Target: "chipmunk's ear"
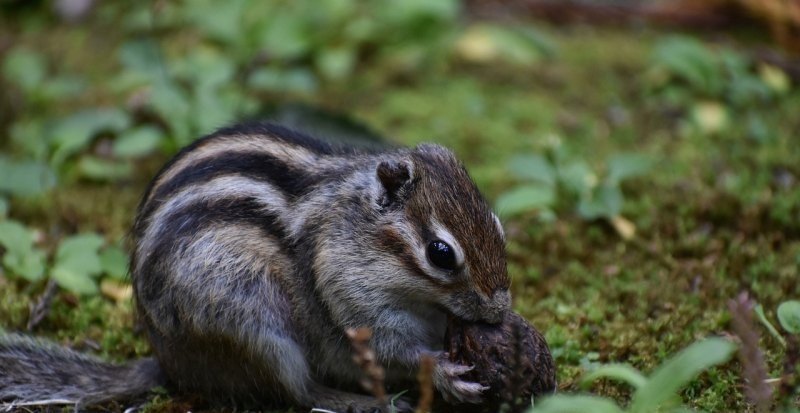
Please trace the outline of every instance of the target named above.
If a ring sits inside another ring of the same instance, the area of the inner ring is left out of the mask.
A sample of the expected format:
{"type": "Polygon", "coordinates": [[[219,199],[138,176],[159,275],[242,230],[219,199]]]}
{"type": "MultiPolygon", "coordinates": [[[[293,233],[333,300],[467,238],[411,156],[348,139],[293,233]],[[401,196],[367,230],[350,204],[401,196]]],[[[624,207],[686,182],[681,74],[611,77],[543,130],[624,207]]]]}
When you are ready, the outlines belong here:
{"type": "Polygon", "coordinates": [[[413,177],[413,168],[407,161],[381,161],[377,167],[376,174],[378,179],[385,191],[380,201],[382,206],[386,206],[404,200],[410,188],[413,177]]]}

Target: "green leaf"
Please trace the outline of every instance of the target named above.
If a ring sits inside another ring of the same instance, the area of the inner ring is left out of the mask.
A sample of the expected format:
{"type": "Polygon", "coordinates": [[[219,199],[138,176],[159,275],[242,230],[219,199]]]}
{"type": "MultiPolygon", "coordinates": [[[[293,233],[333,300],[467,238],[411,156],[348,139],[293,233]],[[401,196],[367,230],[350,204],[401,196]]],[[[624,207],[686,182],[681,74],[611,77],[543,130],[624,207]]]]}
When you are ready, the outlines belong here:
{"type": "Polygon", "coordinates": [[[671,75],[685,82],[691,87],[701,93],[711,96],[716,96],[722,89],[724,76],[715,54],[700,42],[690,37],[682,36],[674,36],[658,44],[655,49],[654,58],[656,64],[666,68],[671,75]]]}
{"type": "Polygon", "coordinates": [[[120,248],[115,246],[110,246],[102,251],[99,257],[102,271],[112,277],[121,280],[126,278],[128,270],[128,263],[129,259],[127,254],[120,248]]]}
{"type": "Polygon", "coordinates": [[[64,239],[60,244],[57,251],[56,258],[57,261],[77,255],[89,252],[96,253],[105,242],[101,235],[94,233],[84,234],[74,235],[64,239]]]}
{"type": "Polygon", "coordinates": [[[151,153],[157,149],[164,138],[163,132],[158,128],[151,126],[144,126],[128,130],[115,139],[113,146],[113,154],[118,157],[128,158],[139,157],[151,153]]]}
{"type": "Polygon", "coordinates": [[[234,45],[241,40],[242,30],[242,22],[247,2],[242,0],[231,0],[223,2],[197,2],[191,7],[186,8],[186,15],[200,30],[204,35],[218,41],[223,42],[229,45],[234,45]]]}
{"type": "Polygon", "coordinates": [[[104,240],[99,234],[82,234],[69,237],[62,241],[57,250],[55,260],[55,265],[69,271],[71,273],[77,273],[83,276],[96,276],[102,272],[102,267],[98,253],[99,248],[104,244],[104,240]]]}
{"type": "Polygon", "coordinates": [[[704,370],[727,361],[736,349],[735,344],[720,338],[711,338],[693,344],[660,365],[650,377],[646,384],[635,392],[632,398],[629,411],[633,413],[648,413],[656,411],[664,403],[676,395],[678,391],[704,370]]]}
{"type": "Polygon", "coordinates": [[[641,388],[647,383],[647,379],[636,369],[626,364],[609,364],[598,367],[581,379],[581,388],[586,388],[594,382],[602,378],[620,381],[628,384],[637,389],[641,388]]]}
{"type": "Polygon", "coordinates": [[[154,40],[137,40],[129,41],[120,46],[118,54],[119,61],[128,72],[140,73],[149,79],[155,79],[164,75],[162,62],[159,53],[158,45],[154,40]]]}
{"type": "Polygon", "coordinates": [[[501,195],[496,202],[496,209],[500,215],[506,216],[510,216],[533,210],[548,208],[555,202],[555,190],[551,187],[536,185],[525,185],[513,189],[501,195]]]}
{"type": "Polygon", "coordinates": [[[23,252],[28,249],[33,245],[33,236],[29,230],[23,225],[16,221],[10,220],[0,222],[0,243],[6,250],[6,252],[11,252],[16,253],[23,252]]]}
{"type": "Polygon", "coordinates": [[[8,200],[4,197],[0,196],[0,220],[7,218],[9,210],[10,209],[8,200]]]}
{"type": "Polygon", "coordinates": [[[226,104],[219,94],[213,90],[207,89],[197,89],[195,92],[192,110],[193,116],[191,117],[195,130],[205,132],[211,131],[217,128],[221,125],[227,124],[233,121],[236,115],[234,111],[234,105],[226,104]]]}
{"type": "Polygon", "coordinates": [[[72,76],[61,76],[48,79],[43,83],[37,92],[39,97],[44,100],[53,101],[79,95],[86,87],[86,82],[80,78],[72,76]]]}
{"type": "Polygon", "coordinates": [[[172,82],[166,81],[160,81],[152,85],[149,106],[159,117],[163,121],[169,126],[172,137],[179,146],[183,146],[189,143],[194,137],[192,135],[190,113],[191,108],[188,97],[185,92],[172,82]]]}
{"type": "Polygon", "coordinates": [[[56,165],[62,163],[67,157],[87,148],[93,139],[98,133],[106,131],[111,132],[118,132],[128,127],[131,117],[125,112],[118,109],[89,109],[78,112],[59,121],[50,131],[50,143],[56,149],[51,160],[56,165]]]}
{"type": "Polygon", "coordinates": [[[3,74],[10,84],[14,84],[19,85],[25,92],[30,92],[37,88],[45,78],[46,74],[46,65],[43,57],[40,53],[24,48],[20,47],[8,52],[3,62],[2,68],[3,74]]]}
{"type": "Polygon", "coordinates": [[[792,334],[800,334],[800,301],[794,300],[790,300],[780,304],[777,310],[777,317],[782,327],[788,332],[792,334]]]}
{"type": "Polygon", "coordinates": [[[45,164],[35,161],[16,161],[0,156],[0,186],[0,192],[4,192],[14,196],[33,196],[41,194],[54,186],[56,179],[55,175],[51,169],[45,164]]]}
{"type": "Polygon", "coordinates": [[[785,339],[780,334],[775,327],[767,318],[763,310],[763,306],[761,304],[757,304],[754,309],[754,311],[757,316],[759,320],[767,329],[774,338],[785,347],[786,345],[785,339]]]}
{"type": "Polygon", "coordinates": [[[509,162],[508,167],[509,170],[516,178],[540,182],[551,187],[555,184],[556,172],[552,165],[544,156],[537,154],[531,154],[529,155],[522,155],[513,157],[509,162]]]}
{"type": "Polygon", "coordinates": [[[7,221],[0,221],[0,244],[5,250],[3,257],[3,264],[15,274],[19,275],[31,281],[39,280],[42,276],[44,271],[44,253],[33,246],[34,242],[33,234],[27,227],[16,221],[9,220],[7,221]]]}
{"type": "Polygon", "coordinates": [[[86,273],[72,268],[68,266],[55,265],[50,272],[50,277],[57,282],[59,286],[77,294],[90,295],[98,294],[98,289],[96,281],[86,273]]]}
{"type": "Polygon", "coordinates": [[[33,248],[19,253],[13,253],[7,252],[3,258],[3,264],[14,273],[30,281],[36,281],[42,278],[44,274],[45,264],[45,252],[33,248]]]}
{"type": "Polygon", "coordinates": [[[265,67],[257,70],[252,73],[248,79],[248,87],[271,92],[306,93],[313,93],[318,87],[317,80],[313,73],[306,69],[297,69],[285,70],[274,68],[265,67]]]}
{"type": "Polygon", "coordinates": [[[619,214],[622,208],[623,202],[623,196],[619,186],[605,184],[598,187],[580,200],[578,207],[578,213],[583,219],[590,220],[601,218],[610,218],[619,214]]]}
{"type": "Polygon", "coordinates": [[[313,33],[314,28],[309,26],[312,24],[310,20],[294,14],[284,12],[276,15],[271,20],[270,24],[265,26],[261,36],[261,45],[270,55],[277,59],[284,60],[296,59],[305,56],[310,53],[312,46],[313,33]]]}
{"type": "Polygon", "coordinates": [[[179,60],[172,65],[174,75],[190,84],[195,90],[200,89],[214,89],[231,83],[236,73],[236,68],[233,62],[231,61],[215,49],[210,47],[196,47],[190,55],[183,59],[179,60]]]}
{"type": "Polygon", "coordinates": [[[69,237],[61,242],[56,253],[55,262],[51,271],[51,277],[62,287],[78,294],[95,294],[98,290],[96,283],[93,278],[101,273],[102,267],[98,253],[99,248],[104,244],[104,240],[99,234],[82,234],[69,237]]]}
{"type": "Polygon", "coordinates": [[[593,188],[597,185],[597,177],[589,166],[585,161],[579,160],[562,165],[559,165],[557,169],[559,181],[568,191],[575,195],[582,195],[593,188]]]}
{"type": "Polygon", "coordinates": [[[78,164],[78,170],[83,177],[98,181],[116,181],[130,176],[133,170],[132,165],[128,162],[113,161],[87,155],[82,156],[78,164]]]}
{"type": "Polygon", "coordinates": [[[643,175],[651,169],[652,164],[652,160],[647,156],[639,154],[615,154],[610,157],[608,161],[608,174],[607,179],[609,183],[616,184],[626,179],[643,175]]]}
{"type": "Polygon", "coordinates": [[[435,23],[440,25],[444,25],[448,22],[456,19],[459,13],[459,2],[455,0],[441,0],[437,1],[421,0],[406,0],[400,1],[381,2],[378,10],[379,16],[379,21],[383,21],[396,27],[412,29],[418,27],[420,23],[435,23]]]}
{"type": "Polygon", "coordinates": [[[500,59],[514,64],[525,65],[530,65],[539,61],[542,57],[543,53],[538,42],[527,33],[516,28],[496,25],[488,25],[486,28],[489,37],[497,49],[497,54],[500,59]]]}
{"type": "Polygon", "coordinates": [[[42,138],[45,134],[46,127],[44,122],[39,119],[32,119],[30,120],[20,120],[12,124],[10,130],[10,136],[15,148],[20,148],[25,155],[32,158],[37,161],[43,161],[47,160],[48,144],[47,140],[42,138]]]}
{"type": "Polygon", "coordinates": [[[356,54],[353,49],[346,47],[324,49],[318,52],[316,56],[316,66],[325,78],[333,80],[340,80],[348,77],[353,72],[356,61],[356,54]]]}
{"type": "Polygon", "coordinates": [[[528,410],[527,413],[585,413],[589,412],[594,413],[623,413],[623,410],[611,400],[603,397],[587,395],[564,395],[560,394],[543,399],[541,403],[528,410]]]}

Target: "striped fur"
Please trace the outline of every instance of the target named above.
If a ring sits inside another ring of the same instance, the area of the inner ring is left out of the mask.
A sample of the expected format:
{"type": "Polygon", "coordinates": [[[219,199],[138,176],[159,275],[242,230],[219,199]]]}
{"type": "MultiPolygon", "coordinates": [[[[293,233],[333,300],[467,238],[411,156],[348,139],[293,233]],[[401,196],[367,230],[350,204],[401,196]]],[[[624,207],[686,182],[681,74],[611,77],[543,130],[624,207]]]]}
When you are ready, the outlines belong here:
{"type": "Polygon", "coordinates": [[[15,334],[0,334],[0,402],[8,402],[0,405],[1,411],[29,411],[34,409],[14,408],[16,403],[43,404],[47,403],[73,405],[76,411],[81,411],[84,406],[93,405],[110,401],[128,401],[139,397],[155,386],[163,384],[163,377],[156,360],[149,357],[122,365],[109,363],[98,358],[81,354],[52,343],[15,334]]]}
{"type": "Polygon", "coordinates": [[[332,146],[271,124],[253,124],[220,130],[183,150],[155,177],[140,206],[133,233],[136,243],[131,269],[137,306],[157,357],[172,386],[183,392],[196,392],[240,405],[293,404],[298,406],[360,411],[375,407],[372,399],[356,394],[360,372],[350,361],[350,347],[343,334],[347,327],[370,327],[373,331],[372,344],[381,363],[387,367],[387,385],[395,390],[406,388],[412,380],[420,355],[428,353],[439,356],[436,387],[448,397],[472,402],[479,398],[481,386],[458,379],[465,368],[448,363],[441,353],[446,313],[469,320],[499,321],[510,304],[501,227],[466,172],[449,151],[433,144],[374,153],[332,146]],[[435,238],[445,239],[456,248],[463,265],[453,272],[432,267],[425,255],[426,244],[435,238]]]}

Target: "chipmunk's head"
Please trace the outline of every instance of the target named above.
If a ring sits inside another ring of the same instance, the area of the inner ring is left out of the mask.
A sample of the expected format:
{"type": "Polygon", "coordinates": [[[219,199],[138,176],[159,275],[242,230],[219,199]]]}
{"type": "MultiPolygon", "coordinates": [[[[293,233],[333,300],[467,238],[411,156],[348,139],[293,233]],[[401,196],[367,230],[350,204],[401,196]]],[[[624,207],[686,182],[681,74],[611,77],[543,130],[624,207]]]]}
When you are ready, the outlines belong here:
{"type": "Polygon", "coordinates": [[[382,244],[400,258],[400,265],[405,269],[402,282],[425,301],[432,302],[458,318],[473,321],[500,322],[505,312],[510,308],[509,279],[506,266],[503,229],[497,216],[493,213],[464,168],[449,150],[436,145],[421,145],[408,152],[408,156],[401,159],[383,161],[377,167],[376,175],[383,188],[379,203],[386,215],[395,217],[380,227],[382,244]],[[415,284],[424,288],[411,288],[409,284],[415,284]]]}

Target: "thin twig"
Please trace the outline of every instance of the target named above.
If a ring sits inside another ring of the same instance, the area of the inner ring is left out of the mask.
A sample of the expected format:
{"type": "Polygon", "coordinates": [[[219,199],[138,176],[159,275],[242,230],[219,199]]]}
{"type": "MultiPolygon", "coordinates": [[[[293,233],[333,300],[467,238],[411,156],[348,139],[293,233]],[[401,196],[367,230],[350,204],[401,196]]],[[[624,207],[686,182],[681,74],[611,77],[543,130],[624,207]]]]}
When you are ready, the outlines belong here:
{"type": "Polygon", "coordinates": [[[346,330],[346,334],[350,341],[354,351],[353,359],[363,372],[365,376],[361,383],[364,388],[375,396],[381,405],[386,405],[387,401],[386,393],[384,385],[384,380],[385,374],[384,370],[377,362],[374,351],[369,346],[369,341],[372,336],[372,331],[368,328],[360,328],[356,329],[350,328],[346,330]]]}
{"type": "Polygon", "coordinates": [[[760,413],[769,411],[772,401],[772,388],[765,382],[768,380],[766,364],[761,350],[758,345],[759,335],[754,325],[753,316],[754,301],[749,298],[747,292],[742,292],[739,296],[729,301],[728,306],[732,316],[731,321],[734,332],[742,342],[738,352],[743,371],[743,375],[745,379],[745,393],[749,401],[754,405],[756,412],[760,413]]]}
{"type": "Polygon", "coordinates": [[[423,355],[420,360],[420,364],[417,378],[420,389],[420,395],[415,413],[426,413],[430,412],[434,397],[433,375],[433,371],[435,363],[435,359],[429,355],[423,355]]]}
{"type": "Polygon", "coordinates": [[[51,278],[47,283],[44,291],[34,304],[33,302],[29,308],[29,319],[26,327],[28,331],[32,331],[48,314],[51,308],[52,301],[58,290],[58,284],[51,278]]]}

